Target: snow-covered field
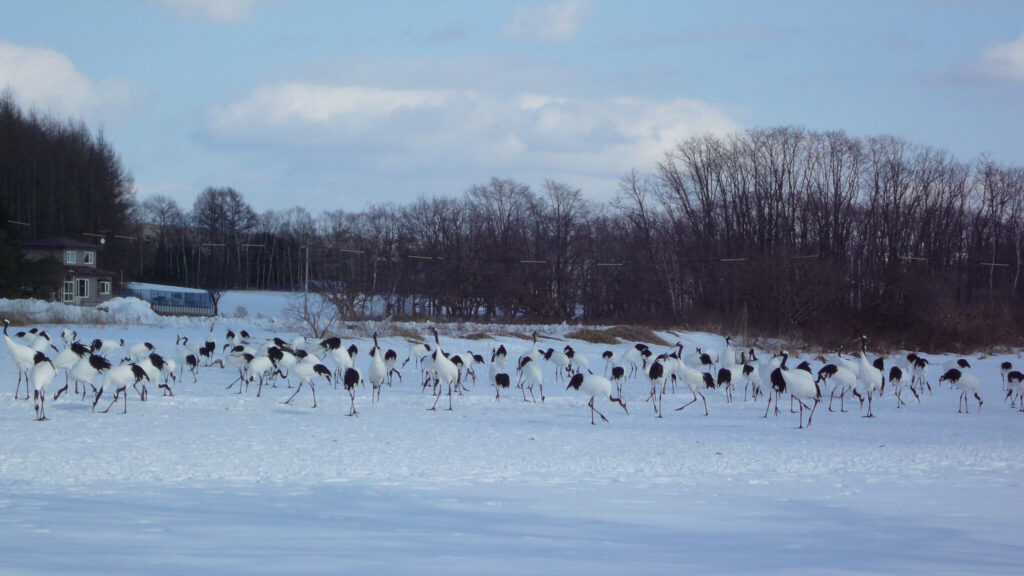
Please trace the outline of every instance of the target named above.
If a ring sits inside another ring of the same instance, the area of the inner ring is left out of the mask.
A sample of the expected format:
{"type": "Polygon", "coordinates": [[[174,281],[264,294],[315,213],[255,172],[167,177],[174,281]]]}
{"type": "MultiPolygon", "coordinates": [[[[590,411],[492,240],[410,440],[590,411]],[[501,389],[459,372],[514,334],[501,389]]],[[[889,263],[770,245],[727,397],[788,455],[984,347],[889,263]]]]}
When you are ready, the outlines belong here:
{"type": "MultiPolygon", "coordinates": [[[[209,574],[345,573],[552,574],[692,573],[849,574],[859,573],[1008,574],[1024,566],[1022,485],[1024,416],[1002,402],[999,362],[1024,363],[1017,355],[972,359],[985,403],[979,414],[972,398],[968,415],[957,413],[958,392],[937,384],[937,366],[930,375],[935,394],[900,409],[889,392],[874,404],[875,419],[866,419],[851,400],[848,413],[829,413],[822,404],[810,429],[797,430],[797,414],[762,417],[766,404],[708,394],[709,417],[697,403],[680,413],[673,410],[693,397],[685,388],[665,397],[665,419],[654,419],[644,377],[625,384],[629,413],[601,398],[594,403],[610,420],[591,427],[587,399],[556,381],[553,368],[543,360],[546,402],[526,403],[516,389],[496,401],[483,367],[474,387],[454,400],[454,410],[429,411],[433,397],[422,393],[412,363],[374,405],[367,388],[357,391],[358,417],[349,418],[346,392],[320,384],[315,409],[305,388],[290,405],[281,404],[292,392],[283,383],[255,397],[255,387],[240,395],[225,389],[237,372],[203,367],[196,383],[187,374],[172,397],[130,395],[124,416],[119,402],[108,414],[92,413],[89,399],[63,398],[47,405],[48,422],[34,422],[31,402],[13,399],[17,371],[5,350],[0,356],[0,573],[209,574]]],[[[176,335],[205,340],[211,320],[174,319],[134,324],[75,325],[82,340],[98,337],[150,342],[172,357],[176,335]]],[[[249,317],[216,319],[216,335],[222,345],[225,330],[247,328],[256,337],[295,336],[261,320],[281,315],[250,294],[235,299],[249,317]]],[[[517,357],[533,345],[510,335],[471,341],[442,333],[441,344],[448,351],[484,353],[500,341],[517,357]]],[[[542,328],[541,346],[562,348],[567,326],[542,328]]],[[[718,335],[683,334],[683,345],[725,348],[718,335]]],[[[612,347],[569,341],[600,372],[600,352],[612,347]]],[[[380,343],[405,359],[409,348],[404,338],[385,336],[380,343]]],[[[356,365],[365,372],[370,338],[350,338],[361,350],[356,365]]],[[[229,316],[234,311],[226,294],[220,308],[229,316]]]]}

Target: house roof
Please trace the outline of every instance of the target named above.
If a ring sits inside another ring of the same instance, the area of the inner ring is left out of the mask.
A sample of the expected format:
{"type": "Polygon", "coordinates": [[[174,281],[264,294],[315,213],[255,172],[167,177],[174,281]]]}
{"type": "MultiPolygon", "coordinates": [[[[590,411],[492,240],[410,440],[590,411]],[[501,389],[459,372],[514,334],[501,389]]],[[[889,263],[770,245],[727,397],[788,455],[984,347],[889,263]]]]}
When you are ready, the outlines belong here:
{"type": "Polygon", "coordinates": [[[98,249],[100,245],[64,237],[51,237],[45,239],[21,243],[23,248],[65,248],[88,249],[98,249]]]}
{"type": "Polygon", "coordinates": [[[114,274],[113,272],[108,270],[86,266],[65,265],[64,267],[65,274],[70,274],[82,277],[105,277],[112,278],[114,274]]]}

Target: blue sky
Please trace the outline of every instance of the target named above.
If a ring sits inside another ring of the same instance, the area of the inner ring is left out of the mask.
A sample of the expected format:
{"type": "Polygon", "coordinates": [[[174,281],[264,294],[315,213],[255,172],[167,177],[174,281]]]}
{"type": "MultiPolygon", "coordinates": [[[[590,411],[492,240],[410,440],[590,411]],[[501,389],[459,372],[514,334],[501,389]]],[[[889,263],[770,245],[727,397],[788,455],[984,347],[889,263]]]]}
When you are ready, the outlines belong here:
{"type": "Polygon", "coordinates": [[[9,86],[23,106],[85,120],[91,128],[102,128],[135,177],[141,199],[156,193],[171,195],[186,209],[205,186],[233,186],[258,210],[301,205],[315,213],[323,209],[359,210],[380,201],[407,202],[421,195],[456,196],[493,176],[511,177],[535,187],[552,178],[582,189],[587,198],[610,199],[621,176],[633,168],[650,173],[666,149],[684,137],[705,132],[725,133],[754,126],[794,125],[816,130],[844,130],[854,135],[896,134],[971,161],[984,153],[1005,164],[1024,165],[1024,2],[683,2],[568,0],[554,2],[194,0],[67,2],[0,2],[0,86],[9,86]]]}

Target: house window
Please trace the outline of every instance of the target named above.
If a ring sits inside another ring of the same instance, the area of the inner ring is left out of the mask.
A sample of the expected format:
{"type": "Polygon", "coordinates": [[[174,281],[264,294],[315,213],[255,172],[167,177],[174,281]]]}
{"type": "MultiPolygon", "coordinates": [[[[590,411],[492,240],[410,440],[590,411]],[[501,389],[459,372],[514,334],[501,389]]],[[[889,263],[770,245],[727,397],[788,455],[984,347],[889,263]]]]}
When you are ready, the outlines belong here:
{"type": "Polygon", "coordinates": [[[104,281],[100,280],[99,283],[99,291],[101,295],[109,295],[111,288],[111,281],[104,281]]]}
{"type": "Polygon", "coordinates": [[[76,252],[73,250],[66,250],[65,253],[65,264],[76,264],[76,252]]]}
{"type": "Polygon", "coordinates": [[[89,298],[89,279],[77,279],[78,297],[81,298],[89,298]]]}
{"type": "Polygon", "coordinates": [[[91,251],[87,251],[83,253],[83,261],[85,265],[95,265],[95,253],[91,251]]]}
{"type": "Polygon", "coordinates": [[[70,302],[74,300],[75,281],[65,281],[63,285],[63,289],[62,300],[65,302],[70,302]]]}

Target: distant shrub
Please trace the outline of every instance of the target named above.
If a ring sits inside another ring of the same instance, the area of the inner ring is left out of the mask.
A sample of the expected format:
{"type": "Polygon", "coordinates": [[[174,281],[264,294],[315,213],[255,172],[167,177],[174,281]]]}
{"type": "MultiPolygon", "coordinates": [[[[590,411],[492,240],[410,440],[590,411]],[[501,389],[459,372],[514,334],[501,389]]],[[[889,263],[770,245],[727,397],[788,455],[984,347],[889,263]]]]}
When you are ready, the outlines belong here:
{"type": "Polygon", "coordinates": [[[234,318],[243,319],[249,317],[249,313],[247,309],[243,306],[240,305],[236,307],[234,314],[234,318]]]}

